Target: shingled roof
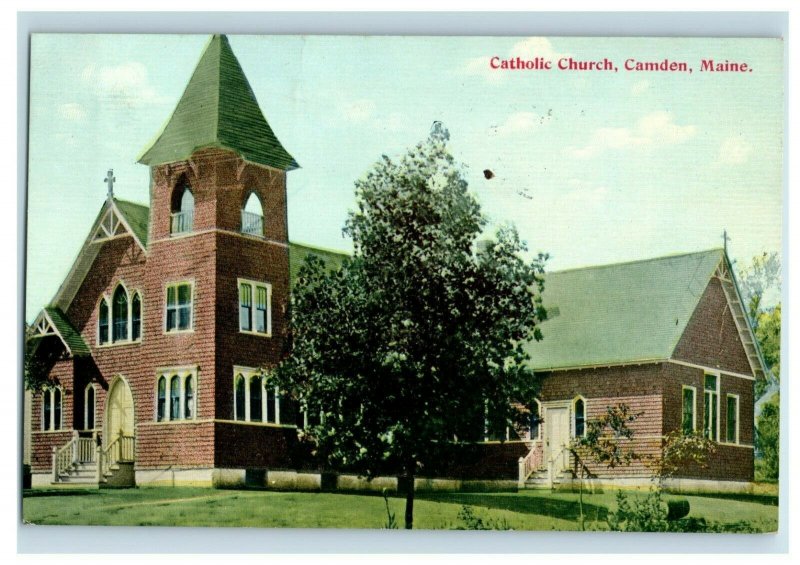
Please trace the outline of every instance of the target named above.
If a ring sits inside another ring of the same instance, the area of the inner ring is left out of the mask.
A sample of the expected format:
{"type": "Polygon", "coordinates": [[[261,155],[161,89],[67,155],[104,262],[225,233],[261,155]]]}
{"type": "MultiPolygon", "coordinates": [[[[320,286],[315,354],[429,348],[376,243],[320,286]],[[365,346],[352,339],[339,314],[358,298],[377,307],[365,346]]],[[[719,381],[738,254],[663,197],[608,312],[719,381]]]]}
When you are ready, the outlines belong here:
{"type": "Polygon", "coordinates": [[[543,341],[529,343],[526,348],[531,357],[531,364],[537,370],[593,366],[670,358],[712,276],[724,257],[722,249],[670,256],[632,262],[575,269],[545,274],[544,306],[550,311],[549,319],[542,324],[543,341]]]}
{"type": "Polygon", "coordinates": [[[144,248],[146,248],[148,239],[149,207],[144,205],[114,198],[114,202],[117,208],[123,216],[144,248]]]}
{"type": "Polygon", "coordinates": [[[298,164],[279,142],[263,115],[252,89],[225,35],[214,35],[209,41],[187,86],[172,115],[157,138],[140,156],[139,162],[151,166],[186,160],[198,149],[209,147],[225,148],[235,152],[248,161],[283,170],[298,169],[298,164]]]}

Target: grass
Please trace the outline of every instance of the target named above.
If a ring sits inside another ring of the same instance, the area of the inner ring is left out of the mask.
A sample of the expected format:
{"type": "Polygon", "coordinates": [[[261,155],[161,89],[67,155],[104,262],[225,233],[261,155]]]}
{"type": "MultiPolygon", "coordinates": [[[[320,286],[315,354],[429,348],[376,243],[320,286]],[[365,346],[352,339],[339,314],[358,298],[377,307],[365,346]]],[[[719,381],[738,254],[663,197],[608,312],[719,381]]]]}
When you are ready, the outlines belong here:
{"type": "MultiPolygon", "coordinates": [[[[198,526],[329,528],[382,528],[386,522],[386,508],[382,497],[368,494],[312,493],[162,487],[118,490],[36,490],[23,492],[23,520],[36,524],[198,526]]],[[[531,490],[517,493],[418,493],[415,503],[415,529],[450,529],[460,525],[458,514],[463,505],[473,506],[476,516],[504,524],[515,530],[576,530],[578,514],[577,494],[531,490]]],[[[706,496],[688,496],[692,516],[725,523],[745,521],[758,526],[764,532],[777,530],[777,506],[763,496],[748,498],[742,495],[735,499],[706,496]]],[[[615,508],[615,491],[585,495],[584,505],[588,527],[604,530],[606,514],[615,508]]],[[[389,498],[390,508],[402,525],[405,500],[401,497],[389,498]]]]}

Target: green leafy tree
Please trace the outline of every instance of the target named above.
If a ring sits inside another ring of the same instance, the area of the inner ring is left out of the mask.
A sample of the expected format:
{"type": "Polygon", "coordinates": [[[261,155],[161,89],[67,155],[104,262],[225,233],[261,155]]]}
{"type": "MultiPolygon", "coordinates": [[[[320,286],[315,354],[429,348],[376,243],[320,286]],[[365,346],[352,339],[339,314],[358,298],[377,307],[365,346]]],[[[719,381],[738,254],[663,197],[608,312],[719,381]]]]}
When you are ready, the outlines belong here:
{"type": "Polygon", "coordinates": [[[304,264],[293,292],[290,352],[276,372],[277,382],[312,414],[323,414],[309,432],[318,456],[335,469],[347,469],[369,477],[387,473],[403,477],[406,490],[405,528],[413,527],[414,477],[428,465],[447,459],[449,448],[483,435],[484,416],[510,426],[523,418],[509,401],[528,402],[536,392],[536,380],[528,365],[523,344],[542,337],[537,324],[547,315],[541,304],[545,255],[526,261],[522,256],[527,249],[512,226],[499,228],[494,239],[478,242],[486,223],[476,199],[469,192],[462,171],[446,148],[449,135],[439,124],[426,142],[418,144],[397,162],[385,156],[356,184],[356,210],[350,213],[343,232],[353,239],[354,255],[336,271],[325,270],[321,261],[312,257],[304,264]]]}
{"type": "Polygon", "coordinates": [[[765,404],[758,419],[756,432],[759,449],[762,455],[764,463],[764,477],[771,479],[777,479],[779,475],[779,408],[778,401],[772,402],[765,404]]]}
{"type": "Polygon", "coordinates": [[[629,427],[642,413],[631,413],[629,407],[624,404],[606,408],[606,413],[600,417],[587,423],[586,432],[584,436],[573,438],[568,448],[573,458],[575,470],[579,483],[579,522],[581,530],[585,530],[585,517],[583,503],[584,481],[588,478],[592,478],[596,476],[592,471],[592,466],[603,465],[609,469],[624,465],[628,465],[641,457],[634,450],[630,449],[630,442],[633,438],[635,432],[629,427]]]}
{"type": "MultiPolygon", "coordinates": [[[[748,315],[765,362],[777,385],[780,377],[780,345],[781,305],[779,301],[781,286],[781,265],[778,253],[764,253],[753,258],[749,265],[738,272],[739,286],[746,304],[748,315]]],[[[769,388],[769,382],[759,381],[756,385],[756,398],[761,397],[769,388]]]]}

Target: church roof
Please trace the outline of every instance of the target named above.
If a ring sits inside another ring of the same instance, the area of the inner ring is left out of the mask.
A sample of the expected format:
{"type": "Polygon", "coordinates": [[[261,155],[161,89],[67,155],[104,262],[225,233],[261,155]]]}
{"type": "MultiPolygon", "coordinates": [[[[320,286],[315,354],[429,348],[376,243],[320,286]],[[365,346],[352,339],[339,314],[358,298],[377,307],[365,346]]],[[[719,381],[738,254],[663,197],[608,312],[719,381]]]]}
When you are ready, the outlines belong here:
{"type": "Polygon", "coordinates": [[[117,208],[124,217],[134,234],[142,245],[146,250],[148,238],[149,207],[144,205],[114,198],[114,202],[117,208]]]}
{"type": "Polygon", "coordinates": [[[531,365],[538,370],[595,366],[642,361],[662,360],[670,358],[712,276],[725,257],[722,249],[662,257],[639,261],[575,269],[546,274],[543,301],[549,317],[542,325],[543,340],[527,344],[526,348],[531,357],[531,365]]]}
{"type": "Polygon", "coordinates": [[[252,89],[225,35],[214,35],[209,41],[185,90],[172,115],[157,138],[140,156],[139,162],[151,166],[186,160],[198,149],[209,147],[225,148],[237,153],[247,161],[283,170],[298,169],[298,164],[277,139],[262,113],[252,89]]]}
{"type": "Polygon", "coordinates": [[[326,268],[331,269],[336,269],[340,267],[342,263],[349,255],[345,252],[326,249],[290,242],[289,247],[289,272],[290,286],[294,287],[296,281],[300,270],[307,256],[314,255],[322,260],[326,268]]]}

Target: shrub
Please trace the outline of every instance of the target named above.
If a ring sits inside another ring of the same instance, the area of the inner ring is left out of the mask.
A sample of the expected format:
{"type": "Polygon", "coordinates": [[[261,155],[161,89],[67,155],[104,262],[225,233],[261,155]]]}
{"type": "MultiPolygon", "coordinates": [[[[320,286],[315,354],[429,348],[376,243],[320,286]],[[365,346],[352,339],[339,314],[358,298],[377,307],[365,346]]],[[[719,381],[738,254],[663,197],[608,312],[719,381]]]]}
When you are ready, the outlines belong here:
{"type": "Polygon", "coordinates": [[[472,507],[464,504],[458,514],[458,520],[462,523],[453,528],[459,530],[512,530],[506,518],[498,519],[492,519],[490,518],[485,520],[477,515],[472,507]]]}
{"type": "Polygon", "coordinates": [[[667,502],[667,521],[675,521],[685,517],[690,513],[690,505],[688,500],[684,499],[680,499],[676,500],[671,500],[667,502]]]}

